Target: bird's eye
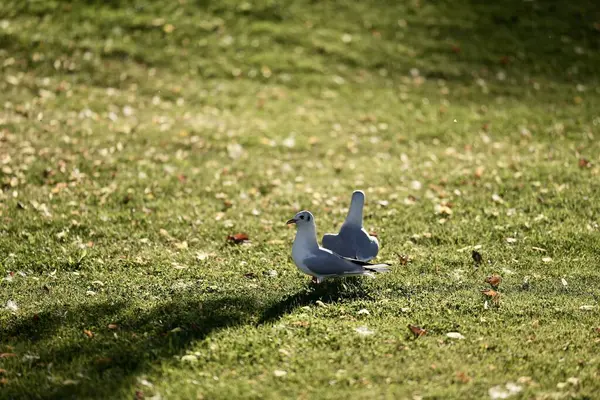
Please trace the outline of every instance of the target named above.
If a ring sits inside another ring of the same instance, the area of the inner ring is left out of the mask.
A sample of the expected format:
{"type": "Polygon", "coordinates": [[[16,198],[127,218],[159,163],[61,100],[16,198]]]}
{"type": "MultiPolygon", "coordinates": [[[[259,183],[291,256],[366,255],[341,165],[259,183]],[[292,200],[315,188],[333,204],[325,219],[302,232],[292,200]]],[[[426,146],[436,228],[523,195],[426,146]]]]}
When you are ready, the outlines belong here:
{"type": "Polygon", "coordinates": [[[303,215],[299,217],[301,218],[299,219],[302,219],[303,221],[304,217],[303,215]]]}

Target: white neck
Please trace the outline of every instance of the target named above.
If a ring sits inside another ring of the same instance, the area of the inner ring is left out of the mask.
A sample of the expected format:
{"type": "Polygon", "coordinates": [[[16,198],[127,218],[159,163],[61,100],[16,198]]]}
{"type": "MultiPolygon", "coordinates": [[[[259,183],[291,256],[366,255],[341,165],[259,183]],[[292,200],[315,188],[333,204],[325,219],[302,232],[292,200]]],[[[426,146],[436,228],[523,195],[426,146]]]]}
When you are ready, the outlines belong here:
{"type": "Polygon", "coordinates": [[[316,231],[316,226],[313,220],[310,222],[303,222],[297,226],[297,232],[294,240],[293,247],[293,252],[301,249],[305,251],[308,250],[315,250],[319,248],[317,240],[316,231]]]}

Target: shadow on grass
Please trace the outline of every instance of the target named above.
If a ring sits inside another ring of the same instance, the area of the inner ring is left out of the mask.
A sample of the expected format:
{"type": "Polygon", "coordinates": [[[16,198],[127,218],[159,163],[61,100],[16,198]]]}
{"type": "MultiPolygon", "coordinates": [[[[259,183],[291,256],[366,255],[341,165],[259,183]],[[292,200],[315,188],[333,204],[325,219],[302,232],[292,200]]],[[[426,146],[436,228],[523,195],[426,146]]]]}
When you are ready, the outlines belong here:
{"type": "Polygon", "coordinates": [[[122,302],[68,305],[21,318],[8,326],[0,328],[1,352],[14,352],[19,356],[4,360],[2,366],[13,374],[2,391],[3,398],[13,399],[28,398],[53,399],[113,398],[136,388],[143,390],[137,379],[173,356],[184,354],[193,342],[204,339],[216,331],[230,327],[268,323],[297,308],[320,300],[327,303],[370,297],[358,278],[328,282],[317,286],[309,285],[292,295],[283,298],[258,295],[222,296],[200,300],[186,293],[180,293],[173,300],[149,309],[137,309],[122,302]]]}
{"type": "Polygon", "coordinates": [[[46,399],[95,398],[112,398],[125,387],[134,387],[136,377],[150,369],[155,361],[183,353],[191,342],[205,338],[216,330],[247,323],[257,308],[254,299],[242,297],[222,297],[203,301],[189,300],[182,296],[173,301],[148,310],[133,310],[123,303],[70,306],[30,316],[8,328],[0,330],[3,346],[12,346],[14,352],[35,355],[27,361],[20,362],[16,359],[6,366],[12,371],[20,370],[22,376],[11,380],[11,384],[2,389],[4,398],[42,398],[46,399]],[[116,324],[111,330],[107,324],[116,324]]]}
{"type": "MultiPolygon", "coordinates": [[[[85,43],[106,36],[113,36],[114,21],[118,21],[120,29],[144,44],[136,46],[115,46],[109,51],[104,51],[102,57],[118,63],[129,60],[150,67],[173,67],[180,64],[211,65],[210,59],[203,59],[180,44],[181,36],[197,38],[220,34],[218,24],[211,30],[197,23],[197,19],[218,20],[222,18],[235,35],[256,35],[251,26],[258,24],[285,49],[304,47],[314,63],[321,59],[324,65],[341,65],[379,72],[382,68],[403,76],[416,65],[429,79],[442,78],[455,81],[471,82],[473,72],[494,78],[496,70],[505,70],[507,77],[524,75],[559,82],[598,78],[597,68],[600,45],[600,10],[595,0],[560,1],[556,0],[540,1],[507,0],[502,2],[485,2],[472,0],[423,2],[398,2],[387,0],[376,0],[367,5],[359,3],[303,1],[290,8],[280,1],[256,2],[250,7],[239,7],[236,2],[201,0],[187,2],[176,7],[151,1],[136,2],[125,0],[65,0],[56,2],[17,2],[3,11],[10,16],[35,16],[41,18],[53,13],[63,12],[76,28],[63,33],[72,40],[40,40],[33,42],[26,36],[0,34],[0,46],[27,59],[34,50],[53,51],[57,55],[73,52],[73,45],[81,52],[92,51],[85,43]],[[341,31],[354,28],[370,46],[340,46],[338,37],[325,40],[315,33],[324,27],[341,31]],[[165,34],[151,17],[171,19],[177,27],[175,34],[165,34]],[[160,56],[166,47],[180,48],[177,58],[160,56]],[[298,21],[317,21],[317,28],[311,29],[298,21]],[[89,25],[85,30],[78,27],[83,20],[89,25]],[[125,17],[134,13],[145,18],[125,17]],[[398,51],[398,45],[411,51],[398,51]],[[144,48],[156,46],[156,51],[144,48]]],[[[260,64],[270,61],[273,71],[296,73],[300,67],[288,57],[274,56],[270,45],[252,50],[260,64]]],[[[98,78],[98,84],[112,77],[96,67],[84,73],[98,78]]],[[[218,76],[231,77],[230,71],[217,67],[208,69],[218,76]]],[[[30,64],[31,68],[52,67],[53,57],[47,57],[47,63],[30,64]]],[[[520,88],[522,82],[503,79],[501,84],[520,88]]],[[[239,51],[250,51],[240,46],[239,51]]]]}
{"type": "Polygon", "coordinates": [[[308,305],[313,304],[318,300],[327,303],[333,303],[338,301],[362,299],[370,299],[370,294],[363,285],[363,280],[359,278],[350,277],[343,279],[339,279],[328,281],[318,285],[310,284],[305,287],[296,293],[285,297],[279,301],[274,302],[270,306],[266,307],[258,324],[268,323],[275,320],[283,315],[291,312],[296,308],[308,305]]]}

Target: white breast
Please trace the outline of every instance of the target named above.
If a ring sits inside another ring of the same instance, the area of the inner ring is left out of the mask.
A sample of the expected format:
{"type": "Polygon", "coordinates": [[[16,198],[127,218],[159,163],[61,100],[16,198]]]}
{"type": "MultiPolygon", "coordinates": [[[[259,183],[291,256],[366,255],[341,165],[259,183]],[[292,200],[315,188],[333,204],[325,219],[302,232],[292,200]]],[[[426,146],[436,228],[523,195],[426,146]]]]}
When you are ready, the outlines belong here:
{"type": "Polygon", "coordinates": [[[309,246],[302,242],[301,238],[296,237],[293,244],[292,249],[292,257],[295,264],[302,272],[308,275],[313,276],[318,276],[314,273],[309,269],[308,269],[304,263],[304,260],[310,256],[309,246]]]}

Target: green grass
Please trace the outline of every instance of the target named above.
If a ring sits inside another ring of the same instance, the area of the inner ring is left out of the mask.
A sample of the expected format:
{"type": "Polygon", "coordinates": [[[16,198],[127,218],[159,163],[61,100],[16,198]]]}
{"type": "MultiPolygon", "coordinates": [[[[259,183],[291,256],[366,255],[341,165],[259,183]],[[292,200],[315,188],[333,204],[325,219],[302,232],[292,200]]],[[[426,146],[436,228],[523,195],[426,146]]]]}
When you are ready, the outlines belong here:
{"type": "Polygon", "coordinates": [[[175,399],[489,398],[489,389],[512,382],[522,389],[514,398],[597,398],[600,388],[600,289],[600,12],[594,1],[505,1],[490,6],[476,1],[341,2],[296,1],[36,1],[8,0],[0,3],[0,275],[0,365],[0,399],[136,398],[175,399]],[[344,217],[352,189],[367,192],[365,226],[377,232],[383,246],[377,260],[394,263],[393,272],[370,279],[352,279],[311,286],[289,257],[294,233],[284,222],[303,208],[315,213],[319,235],[336,230],[344,217]],[[484,301],[485,278],[493,273],[503,276],[499,306],[484,301]],[[226,235],[248,232],[250,244],[227,244],[226,235]],[[407,324],[425,327],[427,334],[415,340],[407,324]],[[470,254],[476,245],[484,259],[476,269],[470,254]],[[362,337],[355,329],[365,326],[374,334],[362,337]],[[461,332],[465,340],[447,338],[447,332],[461,332]],[[412,259],[404,265],[398,255],[412,259]]]}

